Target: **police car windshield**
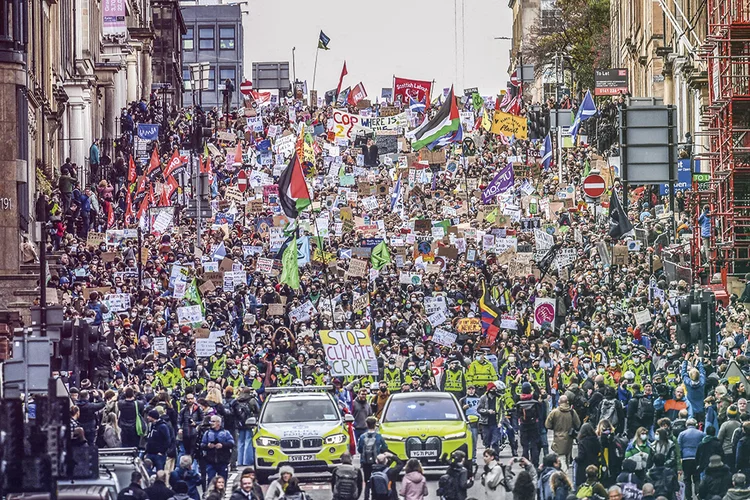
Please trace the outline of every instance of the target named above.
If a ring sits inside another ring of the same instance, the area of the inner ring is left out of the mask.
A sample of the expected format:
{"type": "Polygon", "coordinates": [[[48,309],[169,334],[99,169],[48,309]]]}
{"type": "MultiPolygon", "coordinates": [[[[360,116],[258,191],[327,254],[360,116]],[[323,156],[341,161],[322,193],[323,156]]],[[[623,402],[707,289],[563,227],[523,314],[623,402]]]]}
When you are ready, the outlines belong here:
{"type": "Polygon", "coordinates": [[[320,421],[335,421],[339,419],[338,412],[332,401],[325,399],[314,400],[306,399],[280,401],[271,399],[267,404],[261,419],[261,423],[269,424],[320,421]]]}
{"type": "Polygon", "coordinates": [[[459,410],[454,402],[451,398],[415,396],[413,399],[393,399],[390,403],[384,416],[384,422],[428,421],[450,421],[461,420],[461,416],[459,410]]]}

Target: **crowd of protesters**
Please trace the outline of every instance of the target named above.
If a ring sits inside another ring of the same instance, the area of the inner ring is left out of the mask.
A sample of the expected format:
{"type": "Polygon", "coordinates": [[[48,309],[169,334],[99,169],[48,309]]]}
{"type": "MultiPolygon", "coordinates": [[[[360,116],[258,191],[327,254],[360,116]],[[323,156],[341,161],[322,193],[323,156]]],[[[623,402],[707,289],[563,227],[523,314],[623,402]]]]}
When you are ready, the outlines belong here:
{"type": "MultiPolygon", "coordinates": [[[[428,181],[409,179],[410,166],[382,155],[366,168],[361,160],[371,149],[331,140],[332,106],[313,106],[290,100],[257,108],[263,119],[263,132],[248,130],[241,110],[232,116],[229,130],[235,140],[221,142],[215,134],[199,154],[201,165],[210,163],[212,220],[205,222],[199,240],[195,221],[185,214],[183,187],[158,207],[174,209],[170,225],[156,232],[150,211],[136,215],[136,186],[127,169],[138,123],[164,123],[157,98],[124,109],[113,169],[94,185],[82,186],[70,161],[61,167],[57,190],[49,197],[49,243],[56,256],[47,287],[56,289],[67,319],[82,318],[101,331],[109,346],[86,378],[68,377],[76,440],[100,447],[141,447],[149,472],[178,498],[223,498],[231,468],[243,471],[237,495],[264,497],[252,480],[253,432],[247,418],[258,416],[268,387],[329,384],[343,411],[354,415],[353,436],[367,432],[367,417],[378,416],[390,393],[437,390],[454,393],[467,414],[479,417],[473,431],[480,448],[478,474],[489,498],[500,498],[506,489],[519,499],[595,498],[747,499],[750,473],[750,416],[746,400],[750,322],[747,307],[735,296],[717,310],[719,350],[702,352],[679,337],[677,299],[692,288],[687,282],[672,279],[653,263],[655,254],[677,240],[662,216],[665,201],[649,189],[630,194],[628,217],[647,234],[645,244],[615,263],[602,202],[585,199],[579,187],[584,176],[607,159],[583,137],[578,145],[564,148],[548,170],[541,167],[542,140],[508,140],[482,129],[463,132],[474,139],[478,151],[463,166],[459,150],[449,147],[428,181]],[[299,228],[310,240],[310,255],[300,268],[300,288],[280,283],[278,275],[258,270],[258,258],[273,257],[267,225],[280,208],[266,196],[259,212],[226,199],[242,168],[279,180],[273,144],[285,134],[299,134],[303,122],[316,159],[304,165],[314,196],[314,211],[301,211],[299,228]],[[336,328],[369,329],[378,359],[378,374],[345,379],[331,375],[318,332],[336,328]],[[175,286],[178,281],[203,286],[212,263],[227,261],[246,272],[244,282],[201,288],[202,322],[180,323],[177,308],[195,303],[175,286]],[[363,277],[347,275],[348,261],[363,238],[383,237],[391,250],[392,263],[363,277]],[[481,191],[509,160],[516,166],[515,185],[489,206],[481,203],[481,191]],[[538,270],[541,231],[575,254],[569,262],[538,270]],[[480,299],[493,300],[507,326],[490,335],[486,328],[463,328],[460,320],[482,317],[480,299]],[[195,357],[196,332],[224,332],[210,357],[195,357]],[[517,254],[534,254],[530,261],[513,261],[482,238],[511,239],[517,254]],[[433,326],[428,318],[426,301],[443,296],[446,323],[433,326]],[[534,307],[538,298],[555,300],[555,316],[535,326],[534,307]],[[511,481],[498,453],[508,447],[524,469],[511,481]],[[437,327],[458,334],[453,346],[432,342],[437,327]],[[426,220],[444,231],[416,234],[415,220],[426,220]],[[309,302],[313,313],[302,322],[288,313],[309,302]],[[225,152],[234,152],[238,142],[244,155],[228,164],[225,152]],[[376,196],[378,208],[363,208],[362,198],[376,196]],[[363,181],[386,189],[364,194],[363,181]],[[400,273],[415,273],[421,279],[405,284],[400,273]],[[342,178],[352,176],[358,181],[342,192],[342,178]],[[355,299],[368,294],[368,306],[355,309],[355,299]],[[90,244],[90,233],[107,234],[105,240],[90,244]],[[113,308],[109,295],[128,297],[113,308]],[[557,196],[566,186],[574,186],[571,197],[557,196]],[[141,247],[133,230],[142,227],[141,247]],[[185,272],[175,279],[175,265],[185,272]],[[646,310],[650,320],[637,321],[646,310]],[[726,375],[731,364],[738,374],[726,375]]],[[[193,113],[216,131],[225,127],[217,112],[189,108],[172,113],[154,145],[164,166],[176,151],[190,150],[193,113]]],[[[300,493],[299,481],[288,466],[265,496],[290,498],[300,493]]],[[[419,464],[410,464],[401,491],[410,500],[424,494],[419,464]]],[[[671,216],[683,223],[682,231],[694,230],[683,203],[671,216]]],[[[458,458],[454,470],[474,470],[458,458]]],[[[137,162],[138,180],[149,165],[137,162]]],[[[615,177],[607,188],[621,189],[615,177]]]]}

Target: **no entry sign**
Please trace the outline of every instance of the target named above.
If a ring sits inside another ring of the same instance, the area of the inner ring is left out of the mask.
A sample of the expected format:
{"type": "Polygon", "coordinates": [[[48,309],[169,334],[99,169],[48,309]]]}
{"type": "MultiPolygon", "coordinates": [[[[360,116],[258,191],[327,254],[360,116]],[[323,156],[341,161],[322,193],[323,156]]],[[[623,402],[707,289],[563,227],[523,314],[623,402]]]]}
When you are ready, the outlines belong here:
{"type": "Polygon", "coordinates": [[[253,87],[252,86],[252,82],[248,80],[246,80],[240,84],[240,92],[245,95],[250,95],[252,91],[253,87]]]}
{"type": "Polygon", "coordinates": [[[606,185],[605,181],[603,177],[597,174],[591,174],[584,179],[582,187],[584,192],[588,197],[593,198],[597,198],[601,197],[604,193],[606,189],[606,185]]]}
{"type": "Polygon", "coordinates": [[[248,179],[247,174],[245,170],[241,170],[238,172],[238,176],[237,183],[239,191],[243,193],[245,192],[248,186],[248,179]]]}

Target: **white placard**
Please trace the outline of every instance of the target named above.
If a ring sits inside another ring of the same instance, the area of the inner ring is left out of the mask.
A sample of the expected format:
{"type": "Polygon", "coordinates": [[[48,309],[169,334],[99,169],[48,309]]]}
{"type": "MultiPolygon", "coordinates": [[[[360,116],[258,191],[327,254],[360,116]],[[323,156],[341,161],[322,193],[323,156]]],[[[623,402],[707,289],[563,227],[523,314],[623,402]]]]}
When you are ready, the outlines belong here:
{"type": "Polygon", "coordinates": [[[204,320],[203,314],[200,305],[193,305],[189,306],[177,307],[177,312],[178,320],[179,324],[185,324],[198,323],[204,320]]]}
{"type": "Polygon", "coordinates": [[[635,322],[638,326],[651,322],[651,314],[649,310],[645,309],[645,310],[638,311],[634,313],[635,322]]]}
{"type": "Polygon", "coordinates": [[[446,314],[442,311],[439,311],[428,317],[430,324],[434,327],[438,326],[445,322],[448,318],[446,314]]]}
{"type": "Polygon", "coordinates": [[[440,328],[437,328],[433,334],[432,341],[437,344],[450,347],[455,345],[457,338],[457,334],[450,332],[440,328]]]}
{"type": "Polygon", "coordinates": [[[202,358],[209,357],[216,353],[216,339],[195,339],[195,354],[197,358],[202,358]]]}

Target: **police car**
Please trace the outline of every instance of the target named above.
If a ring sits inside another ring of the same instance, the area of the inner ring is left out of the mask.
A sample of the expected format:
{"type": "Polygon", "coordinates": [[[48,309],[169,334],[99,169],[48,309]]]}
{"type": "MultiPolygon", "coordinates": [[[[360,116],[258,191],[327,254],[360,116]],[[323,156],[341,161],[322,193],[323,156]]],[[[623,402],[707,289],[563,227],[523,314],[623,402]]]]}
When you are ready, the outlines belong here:
{"type": "Polygon", "coordinates": [[[349,434],[346,424],[354,420],[351,415],[342,413],[330,392],[331,386],[314,386],[294,387],[266,388],[267,396],[258,419],[254,435],[256,479],[261,483],[266,483],[282,464],[292,466],[296,472],[323,472],[330,471],[339,464],[341,455],[349,450],[349,434]]]}
{"type": "Polygon", "coordinates": [[[390,451],[403,460],[414,458],[419,459],[424,468],[443,467],[442,457],[450,454],[457,450],[462,450],[470,461],[474,458],[470,422],[477,421],[475,416],[467,417],[453,394],[442,392],[410,392],[391,395],[385,405],[379,425],[379,431],[386,442],[390,451]]]}

